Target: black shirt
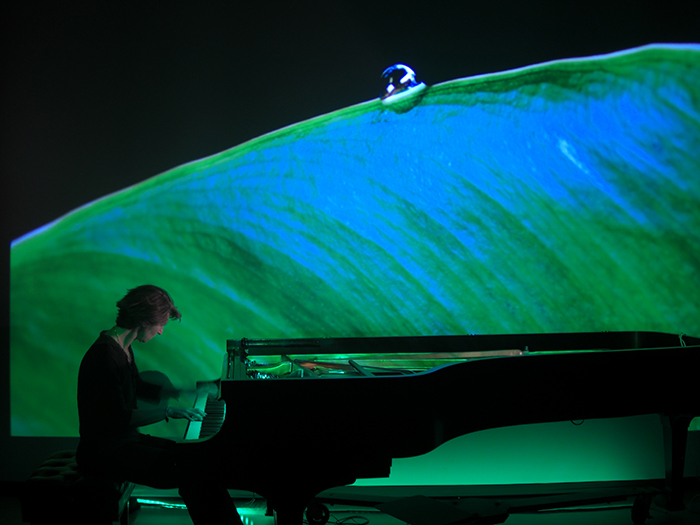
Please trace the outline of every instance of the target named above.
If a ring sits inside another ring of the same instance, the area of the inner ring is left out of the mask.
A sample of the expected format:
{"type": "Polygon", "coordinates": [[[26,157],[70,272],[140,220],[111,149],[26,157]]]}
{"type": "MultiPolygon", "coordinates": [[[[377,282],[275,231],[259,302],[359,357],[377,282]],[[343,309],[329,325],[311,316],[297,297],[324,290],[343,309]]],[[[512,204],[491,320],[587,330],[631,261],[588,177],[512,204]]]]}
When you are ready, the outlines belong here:
{"type": "Polygon", "coordinates": [[[144,398],[159,399],[161,387],[144,381],[140,378],[131,347],[127,349],[129,356],[112,337],[103,332],[86,353],[81,363],[78,378],[78,405],[80,428],[80,440],[77,457],[79,463],[98,462],[104,454],[108,454],[124,443],[139,441],[139,430],[129,425],[132,410],[137,409],[137,397],[144,398]]]}

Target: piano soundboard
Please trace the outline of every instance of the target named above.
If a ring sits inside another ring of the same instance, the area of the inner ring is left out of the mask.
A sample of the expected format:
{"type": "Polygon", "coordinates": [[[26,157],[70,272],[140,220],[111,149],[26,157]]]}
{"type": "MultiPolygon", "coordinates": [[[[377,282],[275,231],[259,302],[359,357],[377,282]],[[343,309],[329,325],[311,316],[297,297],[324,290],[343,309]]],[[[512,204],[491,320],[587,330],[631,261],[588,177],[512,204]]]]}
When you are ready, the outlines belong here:
{"type": "Polygon", "coordinates": [[[462,336],[450,337],[335,338],[321,339],[245,339],[227,342],[228,361],[224,366],[226,379],[266,379],[331,378],[361,376],[381,377],[421,373],[444,366],[478,359],[519,356],[527,353],[527,349],[511,348],[497,348],[485,350],[464,348],[462,336]],[[435,341],[439,341],[438,345],[431,348],[435,341]]]}

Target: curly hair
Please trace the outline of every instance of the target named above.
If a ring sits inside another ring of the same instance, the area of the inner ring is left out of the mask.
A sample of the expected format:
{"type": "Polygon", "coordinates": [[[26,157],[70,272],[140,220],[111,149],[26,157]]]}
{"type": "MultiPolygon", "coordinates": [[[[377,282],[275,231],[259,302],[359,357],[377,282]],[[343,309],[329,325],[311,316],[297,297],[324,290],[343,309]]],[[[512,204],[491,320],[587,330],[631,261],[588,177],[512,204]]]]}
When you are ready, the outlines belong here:
{"type": "Polygon", "coordinates": [[[131,329],[141,325],[155,325],[164,324],[170,319],[181,319],[181,315],[169,294],[163,289],[153,285],[142,285],[127,291],[126,295],[116,303],[118,310],[116,325],[123,328],[131,329]]]}

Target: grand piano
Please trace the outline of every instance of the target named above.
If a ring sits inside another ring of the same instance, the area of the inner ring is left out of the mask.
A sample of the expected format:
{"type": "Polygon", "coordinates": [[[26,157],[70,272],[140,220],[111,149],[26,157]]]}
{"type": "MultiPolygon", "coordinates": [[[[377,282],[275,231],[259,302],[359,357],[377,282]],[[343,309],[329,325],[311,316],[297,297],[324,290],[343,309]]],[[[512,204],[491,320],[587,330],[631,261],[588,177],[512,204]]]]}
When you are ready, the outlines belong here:
{"type": "Polygon", "coordinates": [[[487,429],[524,424],[658,414],[663,422],[666,451],[668,509],[683,507],[682,481],[689,421],[700,414],[700,397],[696,393],[700,338],[655,332],[603,332],[583,333],[304,339],[229,339],[218,394],[195,402],[209,414],[203,423],[190,423],[183,446],[197,446],[231,474],[229,488],[251,490],[267,498],[281,525],[301,525],[306,504],[319,492],[364,478],[389,476],[392,459],[419,456],[458,436],[487,429]]]}

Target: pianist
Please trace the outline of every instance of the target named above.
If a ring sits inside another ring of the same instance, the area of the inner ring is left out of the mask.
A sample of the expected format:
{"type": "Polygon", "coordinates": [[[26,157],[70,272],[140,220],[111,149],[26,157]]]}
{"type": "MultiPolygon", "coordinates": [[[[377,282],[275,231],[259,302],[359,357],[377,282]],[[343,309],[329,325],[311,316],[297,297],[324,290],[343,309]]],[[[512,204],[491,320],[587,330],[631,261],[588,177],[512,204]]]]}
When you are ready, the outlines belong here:
{"type": "Polygon", "coordinates": [[[164,489],[178,488],[194,524],[228,523],[235,524],[242,523],[228,492],[218,480],[217,467],[193,456],[188,447],[178,446],[175,441],[150,436],[139,432],[138,427],[173,418],[186,418],[190,420],[201,420],[205,415],[201,410],[175,407],[142,409],[137,408],[136,396],[155,399],[178,396],[178,391],[145,382],[140,379],[131,343],[135,340],[144,343],[161,333],[170,319],[180,319],[181,315],[167,292],[157,286],[145,285],[130,290],[117,304],[118,312],[115,326],[101,333],[85,355],[80,365],[78,381],[78,405],[80,428],[80,440],[76,456],[80,469],[117,480],[128,480],[135,483],[164,489]]]}

